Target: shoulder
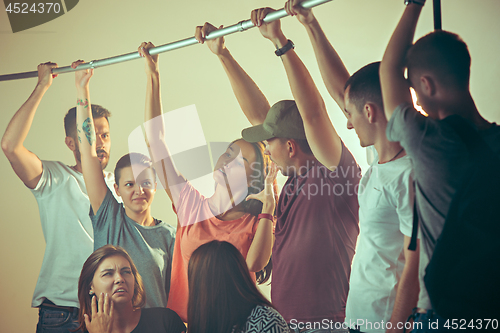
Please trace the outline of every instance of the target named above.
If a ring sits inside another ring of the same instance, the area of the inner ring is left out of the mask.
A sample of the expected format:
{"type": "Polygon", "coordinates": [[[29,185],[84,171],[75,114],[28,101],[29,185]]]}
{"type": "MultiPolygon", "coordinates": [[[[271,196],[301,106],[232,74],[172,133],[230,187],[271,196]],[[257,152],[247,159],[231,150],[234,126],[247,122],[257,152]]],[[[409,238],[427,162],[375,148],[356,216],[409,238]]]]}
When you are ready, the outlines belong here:
{"type": "Polygon", "coordinates": [[[269,332],[289,332],[288,326],[286,322],[279,312],[275,309],[271,307],[263,305],[257,305],[252,311],[250,315],[247,320],[246,329],[246,333],[269,332]]]}
{"type": "Polygon", "coordinates": [[[171,333],[181,332],[185,331],[185,325],[175,311],[167,308],[161,307],[155,307],[151,308],[143,308],[141,311],[141,317],[140,321],[147,324],[147,331],[161,331],[160,328],[162,328],[167,332],[173,332],[171,333]]]}

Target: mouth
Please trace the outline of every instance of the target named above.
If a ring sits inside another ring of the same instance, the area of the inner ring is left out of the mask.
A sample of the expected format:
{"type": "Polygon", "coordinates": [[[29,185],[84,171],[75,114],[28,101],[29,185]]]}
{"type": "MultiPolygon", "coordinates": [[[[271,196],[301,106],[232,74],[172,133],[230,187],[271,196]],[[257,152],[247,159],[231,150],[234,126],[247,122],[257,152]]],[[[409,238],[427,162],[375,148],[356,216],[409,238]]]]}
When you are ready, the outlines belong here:
{"type": "Polygon", "coordinates": [[[104,160],[103,159],[108,157],[108,155],[106,151],[102,149],[100,149],[96,151],[97,156],[100,160],[104,160]]]}
{"type": "Polygon", "coordinates": [[[122,294],[127,293],[127,290],[123,288],[120,288],[116,290],[112,293],[115,294],[122,294]]]}

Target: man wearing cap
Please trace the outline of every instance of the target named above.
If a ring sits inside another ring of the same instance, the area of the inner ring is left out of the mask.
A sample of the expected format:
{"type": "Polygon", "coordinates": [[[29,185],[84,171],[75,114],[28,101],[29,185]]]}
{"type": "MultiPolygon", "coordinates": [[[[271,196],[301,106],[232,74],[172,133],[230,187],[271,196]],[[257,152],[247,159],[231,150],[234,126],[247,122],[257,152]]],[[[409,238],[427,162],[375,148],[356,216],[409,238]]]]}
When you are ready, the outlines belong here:
{"type": "MultiPolygon", "coordinates": [[[[359,166],[336,132],[329,118],[323,101],[307,70],[294,51],[292,42],[286,39],[281,30],[279,20],[265,25],[262,21],[266,14],[272,11],[269,7],[252,11],[251,18],[264,37],[271,40],[278,49],[275,54],[282,58],[295,101],[281,101],[270,107],[264,95],[226,49],[222,38],[208,42],[210,48],[219,58],[230,80],[234,92],[243,111],[253,126],[241,132],[246,141],[267,141],[266,152],[288,179],[281,192],[277,208],[277,216],[273,254],[273,269],[271,298],[273,303],[289,324],[292,330],[315,329],[308,332],[326,332],[339,327],[344,320],[350,270],[358,233],[358,208],[357,195],[360,172],[359,166]]],[[[204,36],[216,28],[207,23],[199,28],[204,36]]]]}

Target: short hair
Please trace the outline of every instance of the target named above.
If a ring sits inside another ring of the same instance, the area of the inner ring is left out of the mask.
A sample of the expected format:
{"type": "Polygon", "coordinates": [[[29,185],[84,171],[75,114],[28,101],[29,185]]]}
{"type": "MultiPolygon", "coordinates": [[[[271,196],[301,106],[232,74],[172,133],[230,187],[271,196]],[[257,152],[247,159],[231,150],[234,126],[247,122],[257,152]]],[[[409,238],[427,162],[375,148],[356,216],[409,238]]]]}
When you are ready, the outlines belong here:
{"type": "Polygon", "coordinates": [[[442,85],[460,90],[468,90],[469,86],[471,58],[466,44],[458,35],[447,31],[438,30],[430,33],[418,40],[409,50],[406,57],[406,64],[409,72],[422,70],[431,72],[442,85]]]}
{"type": "Polygon", "coordinates": [[[258,305],[273,307],[271,303],[265,298],[257,288],[251,277],[245,260],[240,252],[229,242],[214,240],[200,246],[192,253],[188,266],[189,297],[188,302],[188,325],[190,333],[211,332],[228,332],[244,330],[246,321],[253,308],[258,305]]]}
{"type": "MultiPolygon", "coordinates": [[[[74,108],[69,109],[64,118],[64,125],[66,136],[73,137],[71,138],[76,138],[76,107],[72,107],[74,108]]],[[[111,113],[105,108],[97,104],[91,104],[91,107],[93,119],[97,119],[103,117],[109,122],[108,118],[111,116],[111,113]]]]}
{"type": "Polygon", "coordinates": [[[344,87],[344,92],[349,87],[349,99],[356,107],[358,111],[362,111],[365,104],[370,102],[375,104],[383,110],[383,102],[380,82],[379,73],[380,62],[373,62],[363,67],[350,76],[344,87]]]}
{"type": "Polygon", "coordinates": [[[303,153],[307,154],[308,155],[313,155],[312,149],[311,148],[307,140],[308,139],[303,139],[285,138],[277,138],[280,139],[281,143],[285,143],[286,141],[291,140],[295,141],[303,153]]]}
{"type": "Polygon", "coordinates": [[[144,306],[146,301],[146,295],[142,279],[137,269],[128,253],[121,247],[109,244],[94,251],[84,263],[80,276],[78,284],[78,297],[80,306],[79,319],[79,323],[80,325],[77,330],[86,331],[84,316],[86,313],[92,320],[91,306],[92,296],[89,294],[91,285],[96,271],[100,265],[106,258],[114,256],[122,256],[129,262],[131,270],[135,280],[134,287],[134,293],[132,297],[132,304],[135,310],[144,306]]]}
{"type": "Polygon", "coordinates": [[[119,186],[119,181],[121,174],[121,170],[124,168],[129,167],[133,165],[139,166],[141,171],[148,168],[152,170],[156,179],[156,172],[149,157],[143,154],[139,153],[128,153],[121,157],[117,163],[114,170],[115,182],[119,186]]]}

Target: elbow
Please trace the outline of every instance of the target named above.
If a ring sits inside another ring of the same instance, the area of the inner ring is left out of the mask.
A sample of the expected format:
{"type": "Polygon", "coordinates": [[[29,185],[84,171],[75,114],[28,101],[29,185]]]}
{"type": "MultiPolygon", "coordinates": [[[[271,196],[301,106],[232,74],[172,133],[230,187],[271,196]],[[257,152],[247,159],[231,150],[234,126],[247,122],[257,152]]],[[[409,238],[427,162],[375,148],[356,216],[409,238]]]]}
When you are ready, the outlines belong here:
{"type": "Polygon", "coordinates": [[[7,157],[11,156],[14,154],[16,147],[14,144],[7,139],[6,140],[5,135],[2,139],[1,144],[2,150],[7,157]]]}
{"type": "Polygon", "coordinates": [[[256,272],[260,271],[266,266],[267,262],[263,262],[266,260],[261,259],[260,261],[258,258],[253,260],[248,260],[248,257],[247,260],[247,265],[250,272],[256,272]]]}

